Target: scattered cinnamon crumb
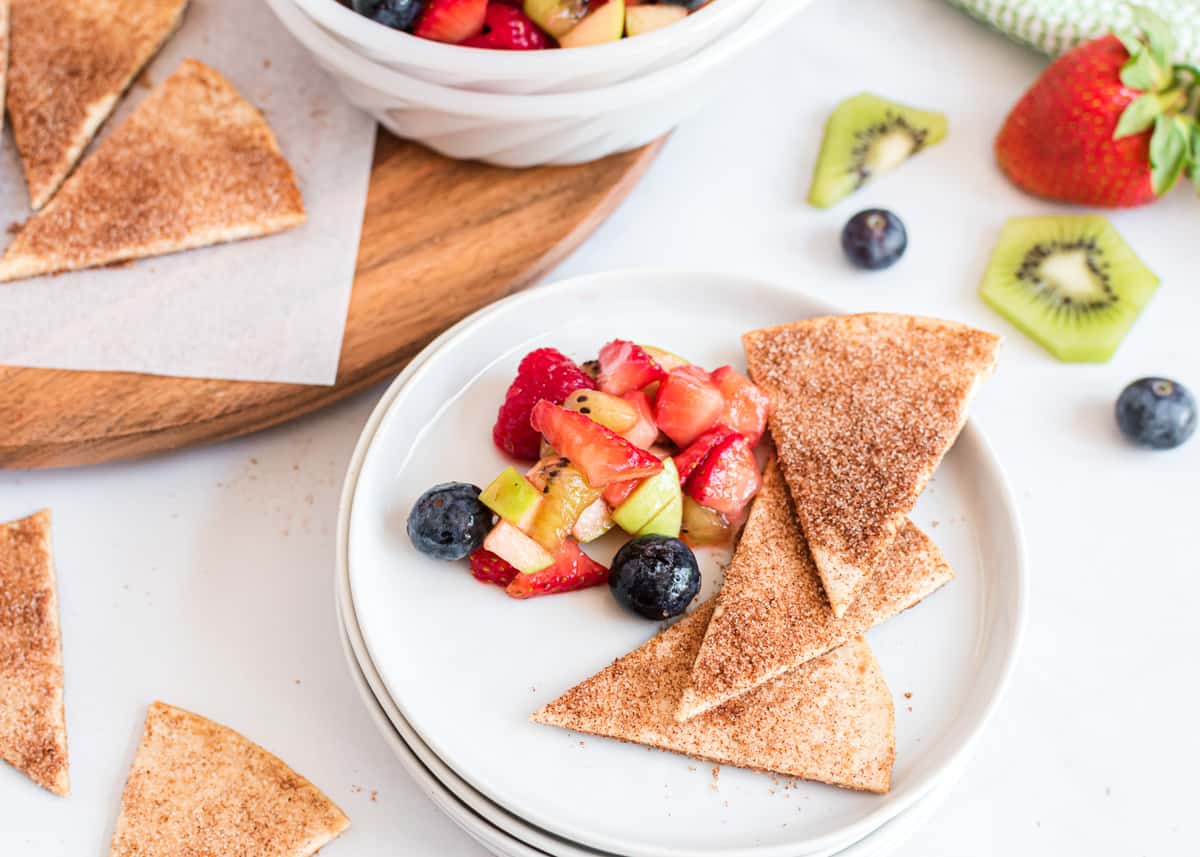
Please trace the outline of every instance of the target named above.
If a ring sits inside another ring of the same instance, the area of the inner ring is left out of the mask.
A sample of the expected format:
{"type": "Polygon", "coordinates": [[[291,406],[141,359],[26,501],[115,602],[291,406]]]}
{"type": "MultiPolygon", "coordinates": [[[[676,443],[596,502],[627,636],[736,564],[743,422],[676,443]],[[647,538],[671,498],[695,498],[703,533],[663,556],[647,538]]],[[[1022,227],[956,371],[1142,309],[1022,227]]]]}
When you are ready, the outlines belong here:
{"type": "Polygon", "coordinates": [[[273,66],[270,58],[264,58],[262,65],[264,69],[269,69],[273,66]]]}
{"type": "Polygon", "coordinates": [[[371,789],[370,794],[370,798],[371,802],[377,802],[378,796],[378,790],[371,789]]]}
{"type": "Polygon", "coordinates": [[[12,221],[6,228],[7,235],[13,236],[17,235],[23,228],[26,223],[23,221],[12,221]]]}
{"type": "Polygon", "coordinates": [[[913,695],[912,692],[908,691],[903,694],[905,699],[911,699],[913,695]]]}
{"type": "Polygon", "coordinates": [[[719,784],[720,766],[715,766],[711,769],[712,781],[710,786],[713,791],[719,791],[719,784]]]}

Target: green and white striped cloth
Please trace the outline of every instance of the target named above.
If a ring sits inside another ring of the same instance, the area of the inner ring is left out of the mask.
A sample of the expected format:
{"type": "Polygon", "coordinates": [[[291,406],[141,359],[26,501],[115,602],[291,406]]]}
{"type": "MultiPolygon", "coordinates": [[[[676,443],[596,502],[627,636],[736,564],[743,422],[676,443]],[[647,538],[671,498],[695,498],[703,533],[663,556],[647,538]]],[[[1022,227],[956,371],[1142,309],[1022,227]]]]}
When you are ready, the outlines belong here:
{"type": "MultiPolygon", "coordinates": [[[[1050,55],[1058,55],[1081,42],[1129,25],[1131,15],[1130,4],[1125,0],[948,0],[954,5],[992,26],[1015,41],[1050,55]]],[[[1177,60],[1200,66],[1200,0],[1138,0],[1137,4],[1153,10],[1170,23],[1179,43],[1177,60]]]]}

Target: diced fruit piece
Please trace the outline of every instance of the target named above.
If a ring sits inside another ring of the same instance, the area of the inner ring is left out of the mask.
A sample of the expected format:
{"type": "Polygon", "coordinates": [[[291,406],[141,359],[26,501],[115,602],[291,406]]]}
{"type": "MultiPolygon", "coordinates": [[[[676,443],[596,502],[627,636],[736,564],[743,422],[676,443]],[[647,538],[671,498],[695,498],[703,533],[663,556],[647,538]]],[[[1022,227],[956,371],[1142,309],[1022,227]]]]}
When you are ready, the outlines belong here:
{"type": "Polygon", "coordinates": [[[516,377],[508,389],[505,400],[499,411],[493,434],[494,443],[502,450],[522,460],[533,461],[538,459],[541,439],[530,421],[532,410],[538,401],[544,399],[556,404],[563,402],[570,393],[580,389],[595,389],[595,382],[572,361],[560,352],[550,347],[532,351],[521,360],[516,377]]]}
{"type": "Polygon", "coordinates": [[[494,583],[502,587],[508,586],[519,574],[518,570],[497,555],[481,548],[473,552],[470,557],[470,567],[472,575],[481,582],[494,583]]]}
{"type": "Polygon", "coordinates": [[[480,500],[480,489],[476,486],[464,483],[444,483],[428,490],[416,501],[407,520],[407,532],[412,543],[421,552],[436,559],[455,560],[464,558],[481,545],[491,526],[492,513],[480,500]]]}
{"type": "Polygon", "coordinates": [[[1014,218],[1004,226],[979,290],[983,301],[1063,362],[1108,362],[1159,285],[1159,280],[1138,258],[1107,219],[1096,215],[1054,215],[1014,218]]]}
{"type": "Polygon", "coordinates": [[[580,590],[605,583],[609,577],[609,569],[592,559],[578,547],[577,543],[567,540],[563,545],[553,565],[535,574],[519,574],[505,589],[509,596],[520,599],[580,590]]]}
{"type": "Polygon", "coordinates": [[[943,114],[906,107],[869,94],[862,94],[843,100],[828,118],[808,197],[809,204],[823,208],[831,206],[875,177],[896,167],[918,152],[941,141],[947,134],[947,119],[943,114]]]}
{"type": "Polygon", "coordinates": [[[711,429],[700,436],[675,457],[675,463],[679,473],[681,483],[685,483],[715,448],[736,433],[723,424],[719,423],[711,429]]]}
{"type": "Polygon", "coordinates": [[[614,509],[622,505],[641,483],[641,478],[611,482],[604,490],[602,497],[609,506],[614,509]]]}
{"type": "Polygon", "coordinates": [[[637,420],[633,427],[619,434],[638,448],[649,449],[656,442],[659,436],[659,430],[653,418],[653,406],[645,392],[639,390],[624,394],[622,398],[633,406],[637,415],[637,420]]]}
{"type": "Polygon", "coordinates": [[[532,423],[535,430],[541,432],[552,446],[581,470],[590,485],[600,489],[614,481],[648,477],[660,472],[663,468],[662,462],[650,453],[633,445],[623,438],[581,414],[567,410],[543,399],[533,408],[532,423]]]}
{"type": "Polygon", "coordinates": [[[637,536],[623,546],[614,558],[609,583],[612,592],[617,601],[634,612],[646,618],[659,621],[682,614],[698,593],[701,583],[701,573],[695,556],[689,548],[678,539],[659,535],[637,536]]]}
{"type": "Polygon", "coordinates": [[[393,29],[409,31],[424,9],[424,0],[353,0],[352,7],[355,11],[375,21],[393,29]]]}
{"type": "Polygon", "coordinates": [[[483,32],[460,43],[468,46],[501,50],[539,50],[547,47],[547,40],[545,35],[533,21],[521,10],[505,3],[494,0],[487,5],[483,32]]]}
{"type": "Polygon", "coordinates": [[[624,32],[625,14],[624,0],[608,0],[602,6],[593,6],[581,21],[559,38],[560,46],[564,48],[582,47],[620,40],[624,32]]]}
{"type": "Polygon", "coordinates": [[[524,574],[529,574],[539,571],[553,564],[556,558],[537,542],[514,526],[502,520],[492,530],[485,539],[482,546],[487,550],[495,554],[524,574]]]}
{"type": "Polygon", "coordinates": [[[1128,385],[1119,396],[1116,406],[1116,417],[1120,430],[1130,440],[1139,445],[1159,450],[1170,449],[1180,446],[1194,434],[1198,421],[1197,402],[1188,389],[1177,382],[1165,378],[1149,377],[1140,379],[1128,385]]]}
{"type": "Polygon", "coordinates": [[[678,472],[673,461],[669,458],[662,462],[663,468],[660,473],[643,481],[623,504],[613,509],[612,519],[627,532],[636,534],[640,531],[674,500],[681,496],[681,489],[678,472]]]}
{"type": "Polygon", "coordinates": [[[755,385],[745,376],[728,366],[718,368],[712,374],[712,379],[722,394],[725,404],[720,423],[745,436],[752,447],[756,446],[765,430],[770,408],[770,400],[766,393],[755,385]]]}
{"type": "Polygon", "coordinates": [[[637,424],[639,415],[635,405],[621,398],[600,391],[580,390],[568,396],[563,405],[566,409],[581,413],[598,423],[619,434],[629,431],[637,424]]]}
{"type": "Polygon", "coordinates": [[[524,0],[523,7],[524,13],[554,38],[560,38],[572,29],[586,14],[588,7],[588,0],[524,0]]]}
{"type": "Polygon", "coordinates": [[[487,0],[429,0],[413,31],[415,35],[428,39],[450,43],[459,43],[482,32],[486,15],[487,0]]]}
{"type": "Polygon", "coordinates": [[[665,372],[669,372],[676,368],[683,366],[690,365],[690,361],[671,352],[652,346],[643,344],[641,347],[646,351],[665,372]]]}
{"type": "Polygon", "coordinates": [[[907,234],[903,222],[893,213],[884,209],[867,209],[856,214],[845,224],[841,238],[841,245],[846,256],[854,266],[868,270],[879,270],[892,266],[904,253],[907,246],[907,234]]]}
{"type": "Polygon", "coordinates": [[[597,380],[601,390],[617,396],[646,387],[650,383],[660,380],[664,374],[663,370],[644,348],[634,343],[618,339],[606,344],[599,352],[599,372],[597,380]]]}
{"type": "Polygon", "coordinates": [[[529,474],[529,481],[541,491],[542,500],[532,521],[526,532],[536,541],[552,553],[557,551],[584,511],[600,497],[600,491],[591,487],[580,472],[563,456],[541,460],[529,474]]]}
{"type": "Polygon", "coordinates": [[[748,441],[739,434],[728,438],[712,451],[687,482],[686,491],[695,500],[729,517],[736,517],[757,492],[761,484],[758,465],[748,441]]]}
{"type": "Polygon", "coordinates": [[[725,516],[715,510],[702,505],[689,496],[684,496],[682,504],[681,538],[692,547],[700,547],[729,543],[735,529],[725,516]]]}
{"type": "Polygon", "coordinates": [[[680,495],[675,497],[649,522],[638,531],[638,535],[648,535],[653,534],[679,538],[682,522],[683,497],[680,495]]]}
{"type": "Polygon", "coordinates": [[[682,7],[689,12],[695,11],[710,2],[710,0],[660,0],[665,4],[677,5],[682,7]]]}
{"type": "Polygon", "coordinates": [[[582,512],[572,530],[572,535],[579,543],[586,543],[596,540],[613,528],[614,522],[611,515],[611,509],[603,499],[598,499],[582,512]]]}
{"type": "Polygon", "coordinates": [[[647,33],[661,28],[681,20],[687,16],[687,10],[681,6],[665,4],[658,5],[637,5],[629,7],[626,11],[625,30],[627,35],[631,37],[647,33]]]}
{"type": "Polygon", "coordinates": [[[685,366],[674,369],[661,383],[655,401],[654,417],[659,429],[679,447],[684,448],[716,423],[725,407],[725,403],[720,391],[706,372],[696,366],[685,366]]]}
{"type": "Polygon", "coordinates": [[[483,490],[480,499],[483,503],[500,517],[522,530],[528,530],[539,505],[542,501],[542,492],[514,468],[509,466],[483,490]]]}

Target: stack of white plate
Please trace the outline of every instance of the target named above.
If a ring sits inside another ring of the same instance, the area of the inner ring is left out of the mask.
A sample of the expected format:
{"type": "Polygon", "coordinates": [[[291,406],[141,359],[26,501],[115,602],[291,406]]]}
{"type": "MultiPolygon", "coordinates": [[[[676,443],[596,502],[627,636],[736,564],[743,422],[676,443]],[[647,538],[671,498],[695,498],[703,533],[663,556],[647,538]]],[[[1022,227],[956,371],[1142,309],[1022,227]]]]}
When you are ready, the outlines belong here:
{"type": "MultiPolygon", "coordinates": [[[[897,759],[890,793],[868,795],[731,768],[717,769],[682,757],[530,723],[527,715],[655,634],[657,626],[622,611],[605,588],[517,603],[471,578],[463,563],[438,563],[414,551],[404,529],[409,508],[426,488],[445,481],[488,482],[505,464],[489,440],[494,413],[522,355],[547,344],[582,359],[615,337],[650,342],[709,366],[742,365],[739,337],[743,331],[836,310],[788,289],[730,275],[628,272],[590,276],[512,297],[467,319],[435,341],[394,381],[364,430],[347,477],[339,524],[337,598],[347,657],[364,701],[398,759],[441,809],[483,846],[500,855],[703,857],[866,857],[890,853],[930,818],[959,777],[1009,678],[1019,646],[1027,599],[1021,533],[1004,477],[978,429],[969,422],[912,516],[941,546],[959,577],[924,603],[874,629],[868,637],[896,699],[897,759]]],[[[702,553],[703,599],[717,590],[724,553],[702,553]]],[[[620,544],[588,546],[601,561],[620,544]]]]}

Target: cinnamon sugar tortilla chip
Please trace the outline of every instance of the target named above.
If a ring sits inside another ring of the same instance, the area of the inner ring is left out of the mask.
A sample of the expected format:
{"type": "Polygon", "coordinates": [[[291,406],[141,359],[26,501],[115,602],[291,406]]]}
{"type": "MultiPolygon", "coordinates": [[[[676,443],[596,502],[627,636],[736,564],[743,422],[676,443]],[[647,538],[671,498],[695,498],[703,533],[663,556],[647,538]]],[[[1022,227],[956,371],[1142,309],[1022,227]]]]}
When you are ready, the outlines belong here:
{"type": "Polygon", "coordinates": [[[711,602],[532,715],[535,722],[672,751],[707,761],[760,770],[855,789],[881,793],[889,790],[894,756],[894,713],[891,695],[868,645],[861,638],[702,716],[681,724],[674,717],[675,709],[714,607],[711,602]]]}
{"type": "Polygon", "coordinates": [[[810,549],[835,614],[844,615],[868,575],[900,532],[922,490],[963,426],[974,391],[994,369],[1000,338],[955,322],[901,315],[864,314],[816,318],[745,334],[743,341],[751,379],[772,397],[770,431],[810,549]]]}
{"type": "Polygon", "coordinates": [[[912,523],[907,521],[872,575],[866,579],[858,596],[840,619],[833,614],[793,509],[791,498],[775,460],[767,464],[760,492],[755,500],[715,604],[714,614],[690,671],[690,680],[682,694],[677,715],[682,721],[695,717],[795,669],[915,604],[953,578],[954,573],[936,546],[912,523]]]}
{"type": "Polygon", "coordinates": [[[22,228],[0,261],[0,282],[57,272],[91,267],[275,233],[304,222],[304,206],[294,176],[263,116],[215,71],[194,60],[188,60],[165,81],[86,159],[51,202],[22,228]]]}
{"type": "Polygon", "coordinates": [[[349,827],[349,820],[322,792],[270,753],[225,726],[158,701],[149,707],[144,730],[125,789],[109,857],[251,857],[308,857],[349,827]]]}
{"type": "Polygon", "coordinates": [[[63,671],[56,581],[51,548],[51,520],[49,511],[42,511],[28,518],[0,525],[0,758],[55,795],[66,796],[69,792],[68,761],[64,708],[63,671]]]}

